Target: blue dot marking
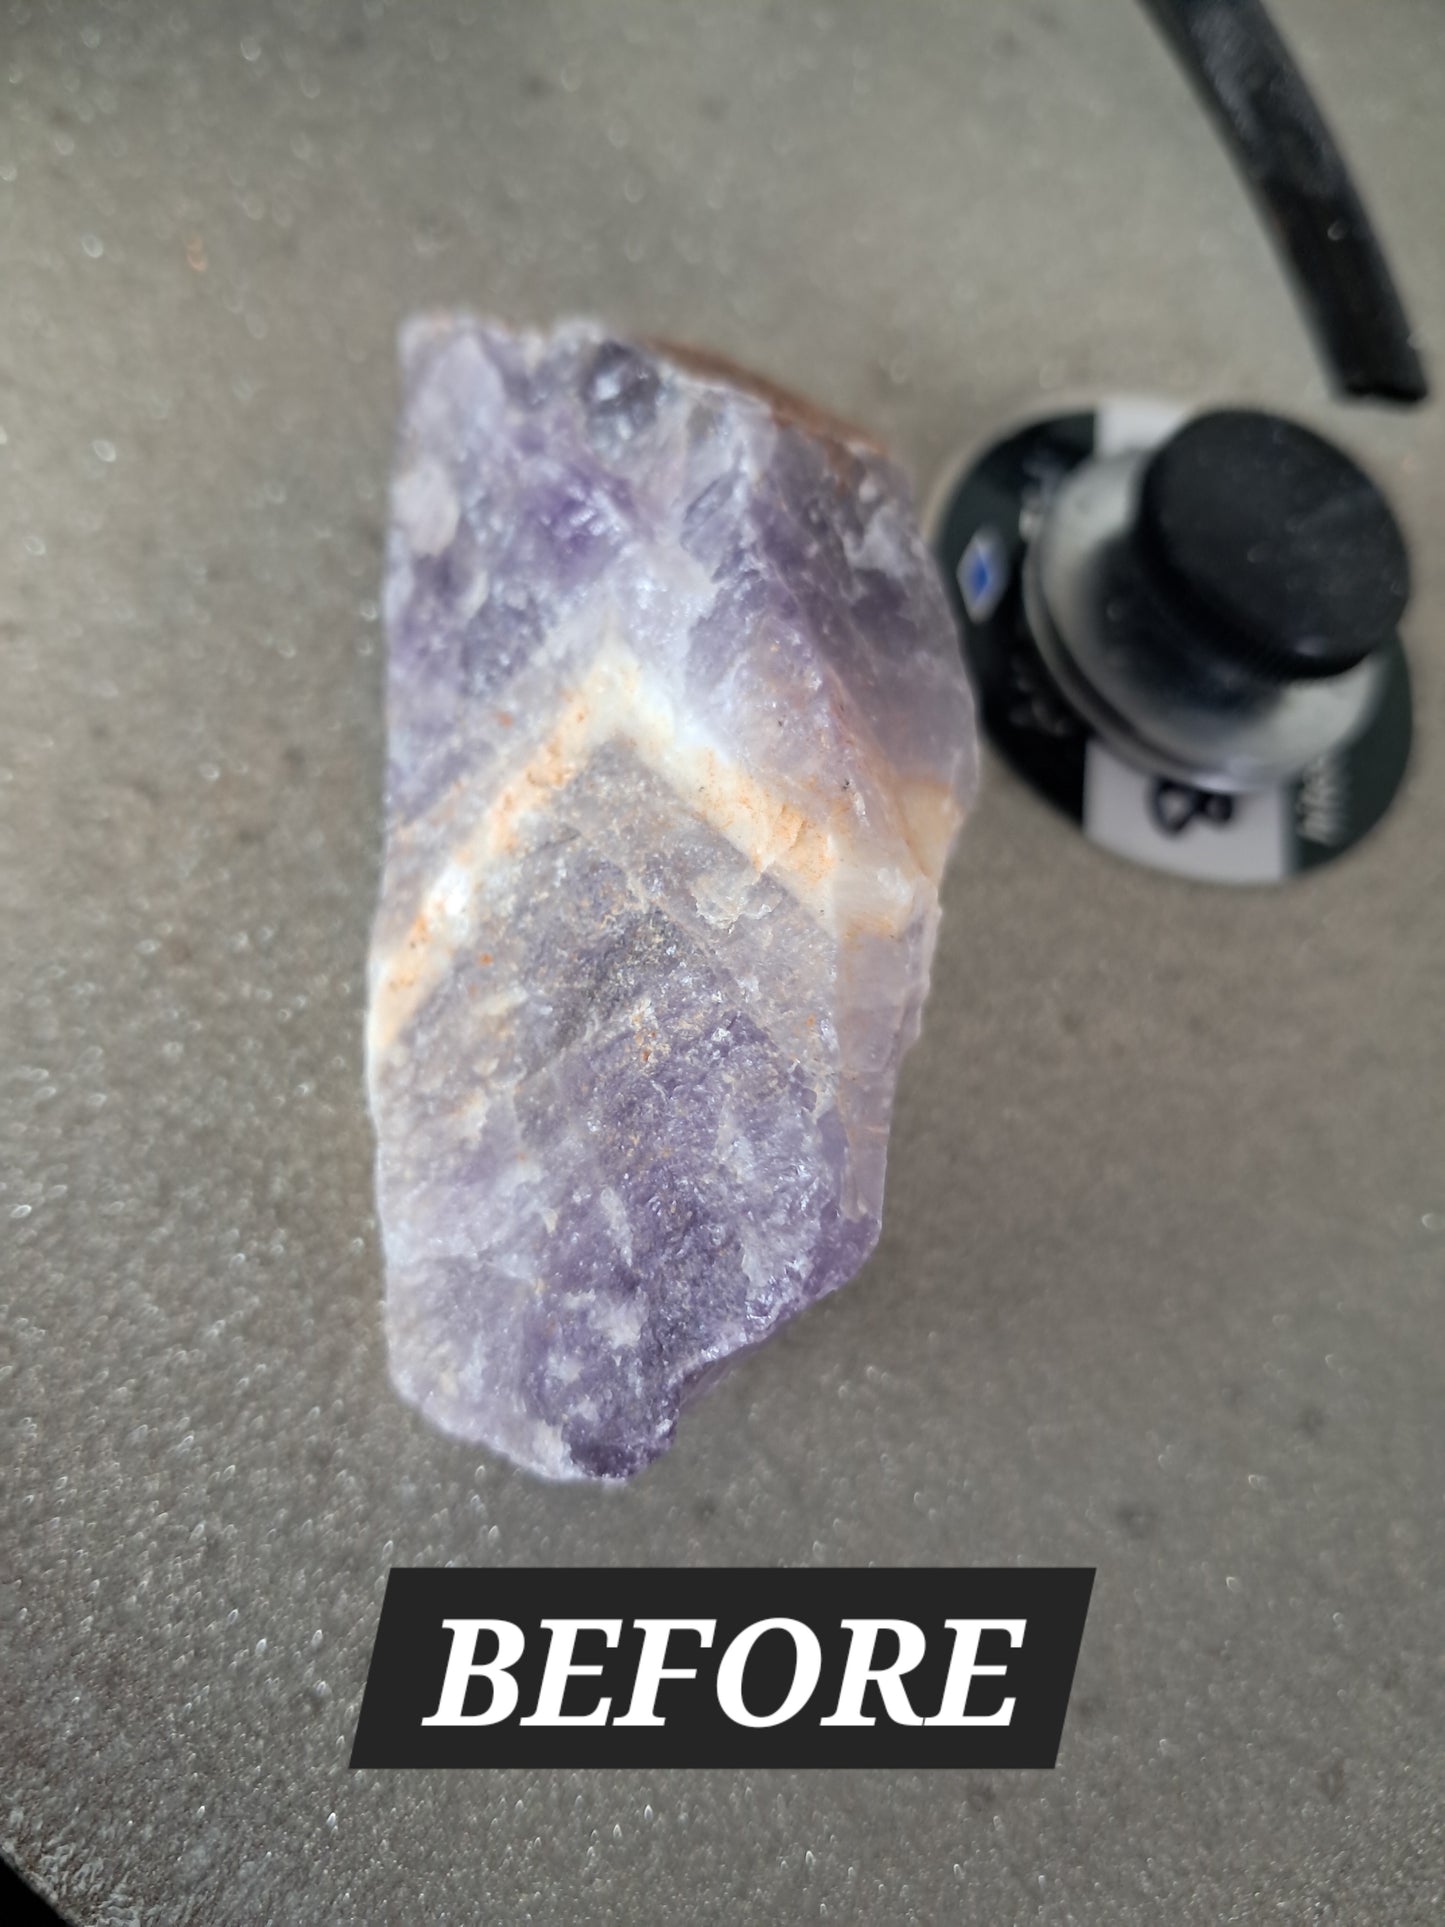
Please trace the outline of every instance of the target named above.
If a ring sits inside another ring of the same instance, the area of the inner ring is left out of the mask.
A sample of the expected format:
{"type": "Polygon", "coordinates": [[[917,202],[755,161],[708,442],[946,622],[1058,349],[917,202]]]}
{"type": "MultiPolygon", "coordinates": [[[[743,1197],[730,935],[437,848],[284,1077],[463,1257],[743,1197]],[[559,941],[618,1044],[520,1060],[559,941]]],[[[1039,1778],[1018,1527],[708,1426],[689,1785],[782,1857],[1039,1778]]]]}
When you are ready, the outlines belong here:
{"type": "Polygon", "coordinates": [[[996,610],[1008,586],[1011,571],[1007,551],[997,529],[986,525],[974,531],[957,565],[956,575],[966,615],[974,623],[986,622],[996,610]]]}

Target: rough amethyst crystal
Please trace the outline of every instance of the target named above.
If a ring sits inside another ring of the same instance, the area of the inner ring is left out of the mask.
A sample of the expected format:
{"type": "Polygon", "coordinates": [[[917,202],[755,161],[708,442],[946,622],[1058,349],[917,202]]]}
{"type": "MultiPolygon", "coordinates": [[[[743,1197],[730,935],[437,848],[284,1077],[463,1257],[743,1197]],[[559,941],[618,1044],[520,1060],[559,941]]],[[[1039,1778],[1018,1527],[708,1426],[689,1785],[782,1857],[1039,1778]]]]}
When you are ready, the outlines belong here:
{"type": "Polygon", "coordinates": [[[917,1033],[935,933],[939,876],[975,783],[974,719],[952,623],[899,471],[859,437],[718,364],[628,343],[581,322],[539,336],[462,318],[415,321],[403,332],[404,408],[387,561],[389,763],[385,869],[371,961],[368,1047],[392,1372],[400,1391],[438,1425],[549,1477],[625,1478],[667,1447],[681,1404],[716,1368],[857,1271],[879,1235],[889,1117],[900,1058],[917,1033]]]}

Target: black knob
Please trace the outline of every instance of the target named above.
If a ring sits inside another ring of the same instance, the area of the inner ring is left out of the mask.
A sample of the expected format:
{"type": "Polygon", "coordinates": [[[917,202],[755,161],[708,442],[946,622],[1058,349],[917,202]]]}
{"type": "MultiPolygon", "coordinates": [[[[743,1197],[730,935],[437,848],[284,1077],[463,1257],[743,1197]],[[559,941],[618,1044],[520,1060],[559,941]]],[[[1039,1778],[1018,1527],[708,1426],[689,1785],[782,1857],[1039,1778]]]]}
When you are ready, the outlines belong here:
{"type": "Polygon", "coordinates": [[[1393,638],[1410,593],[1406,545],[1387,501],[1369,477],[1340,449],[1298,424],[1261,411],[1221,409],[1193,418],[1152,455],[1143,474],[1133,548],[1151,586],[1190,633],[1196,644],[1272,682],[1336,676],[1354,667],[1393,638]]]}

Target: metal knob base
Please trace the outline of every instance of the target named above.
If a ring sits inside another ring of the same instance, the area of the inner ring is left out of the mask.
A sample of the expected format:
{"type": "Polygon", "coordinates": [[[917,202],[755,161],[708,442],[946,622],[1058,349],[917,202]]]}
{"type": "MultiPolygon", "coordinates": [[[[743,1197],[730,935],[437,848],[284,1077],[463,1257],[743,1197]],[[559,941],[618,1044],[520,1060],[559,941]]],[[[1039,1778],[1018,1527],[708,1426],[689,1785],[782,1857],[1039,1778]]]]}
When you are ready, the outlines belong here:
{"type": "MultiPolygon", "coordinates": [[[[1404,597],[1401,569],[1347,568],[1294,633],[1285,625],[1282,648],[1259,648],[1279,638],[1278,609],[1298,612],[1308,599],[1278,591],[1280,578],[1238,581],[1255,540],[1203,536],[1193,513],[1172,525],[1183,551],[1173,577],[1139,536],[1141,505],[1151,466],[1191,428],[1182,409],[1163,401],[1123,398],[1022,426],[960,460],[936,492],[928,523],[958,617],[985,735],[1021,779],[1094,842],[1120,856],[1180,876],[1221,883],[1275,883],[1336,861],[1379,823],[1400,792],[1413,733],[1410,682],[1403,650],[1390,625],[1404,597]],[[1217,613],[1201,627],[1195,559],[1217,556],[1235,539],[1236,576],[1228,635],[1217,613]]],[[[1285,504],[1262,559],[1290,570],[1319,531],[1288,526],[1299,504],[1285,504]]],[[[1389,565],[1389,529],[1355,525],[1389,565]]]]}

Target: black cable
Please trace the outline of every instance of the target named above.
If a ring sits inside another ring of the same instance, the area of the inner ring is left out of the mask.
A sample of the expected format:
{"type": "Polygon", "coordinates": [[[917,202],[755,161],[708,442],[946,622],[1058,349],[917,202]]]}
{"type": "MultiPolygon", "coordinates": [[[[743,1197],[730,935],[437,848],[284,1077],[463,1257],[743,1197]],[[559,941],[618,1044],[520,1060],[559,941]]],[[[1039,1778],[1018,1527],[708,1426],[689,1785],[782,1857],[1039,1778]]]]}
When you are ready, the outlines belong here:
{"type": "Polygon", "coordinates": [[[1256,196],[1277,248],[1292,267],[1297,287],[1335,381],[1349,395],[1413,403],[1428,396],[1428,381],[1401,300],[1370,220],[1333,136],[1272,20],[1259,0],[1143,0],[1227,140],[1237,164],[1256,196]]]}

